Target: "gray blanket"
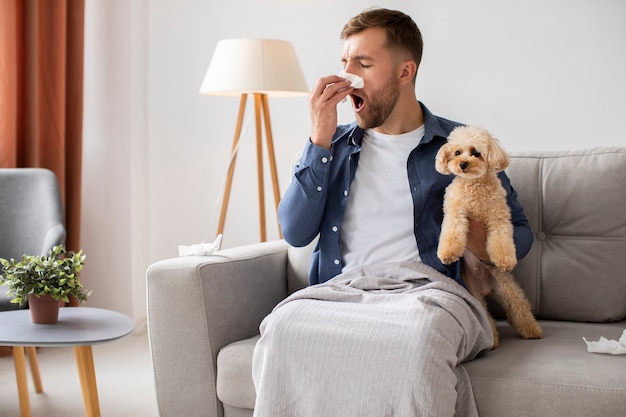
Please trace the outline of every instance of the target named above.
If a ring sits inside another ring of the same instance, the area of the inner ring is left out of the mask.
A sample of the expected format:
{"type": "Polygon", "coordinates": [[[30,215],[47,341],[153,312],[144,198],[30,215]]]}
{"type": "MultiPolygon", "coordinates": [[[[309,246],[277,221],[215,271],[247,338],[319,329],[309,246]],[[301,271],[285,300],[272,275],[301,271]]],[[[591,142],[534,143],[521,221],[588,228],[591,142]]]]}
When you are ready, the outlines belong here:
{"type": "Polygon", "coordinates": [[[261,325],[261,337],[255,349],[253,360],[253,374],[257,395],[254,415],[258,417],[323,417],[454,416],[467,417],[478,416],[469,379],[461,363],[490,348],[493,342],[492,331],[482,306],[460,284],[419,262],[406,261],[358,268],[322,284],[306,288],[293,294],[277,306],[261,325]]]}

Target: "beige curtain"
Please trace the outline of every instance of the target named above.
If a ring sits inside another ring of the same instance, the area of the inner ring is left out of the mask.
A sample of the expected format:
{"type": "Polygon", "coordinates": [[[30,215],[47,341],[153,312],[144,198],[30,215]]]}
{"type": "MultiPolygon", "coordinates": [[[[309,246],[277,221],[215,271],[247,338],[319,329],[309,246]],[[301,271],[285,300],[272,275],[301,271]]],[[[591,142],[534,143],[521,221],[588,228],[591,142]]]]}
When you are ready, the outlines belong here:
{"type": "Polygon", "coordinates": [[[41,167],[50,169],[57,175],[64,203],[68,249],[80,250],[80,219],[83,93],[84,0],[0,0],[0,167],[41,167]]]}

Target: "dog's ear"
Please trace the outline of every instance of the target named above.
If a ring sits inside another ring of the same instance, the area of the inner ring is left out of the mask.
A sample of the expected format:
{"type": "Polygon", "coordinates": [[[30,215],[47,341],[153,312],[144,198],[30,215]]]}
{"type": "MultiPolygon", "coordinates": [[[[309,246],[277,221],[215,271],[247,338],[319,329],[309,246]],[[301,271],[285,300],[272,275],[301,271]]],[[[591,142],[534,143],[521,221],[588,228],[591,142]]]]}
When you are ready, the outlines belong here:
{"type": "Polygon", "coordinates": [[[503,170],[509,166],[510,162],[509,156],[500,145],[498,140],[496,138],[492,138],[488,142],[486,151],[487,155],[483,155],[488,165],[498,172],[503,170]]]}
{"type": "Polygon", "coordinates": [[[452,173],[449,169],[448,166],[449,150],[451,146],[449,142],[440,147],[436,155],[435,162],[435,167],[438,172],[445,175],[448,175],[452,173]]]}

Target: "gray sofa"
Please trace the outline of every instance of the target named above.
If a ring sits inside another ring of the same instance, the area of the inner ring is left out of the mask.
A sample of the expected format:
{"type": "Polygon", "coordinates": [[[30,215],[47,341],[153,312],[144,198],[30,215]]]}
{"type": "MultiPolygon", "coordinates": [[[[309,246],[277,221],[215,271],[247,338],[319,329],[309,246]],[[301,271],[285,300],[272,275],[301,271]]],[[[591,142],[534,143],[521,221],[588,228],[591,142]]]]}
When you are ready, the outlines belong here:
{"type": "MultiPolygon", "coordinates": [[[[626,356],[589,353],[582,338],[597,340],[602,336],[618,340],[626,325],[626,148],[599,148],[573,152],[513,153],[511,166],[507,170],[523,204],[536,238],[530,253],[519,264],[513,273],[527,295],[544,331],[543,340],[519,339],[505,321],[499,320],[500,347],[464,365],[470,375],[479,412],[482,417],[535,416],[626,416],[626,356]]],[[[164,260],[151,265],[147,272],[149,334],[160,416],[251,416],[255,397],[251,376],[251,357],[261,321],[282,298],[305,285],[311,247],[293,249],[281,240],[224,250],[207,257],[183,257],[164,260]]]]}

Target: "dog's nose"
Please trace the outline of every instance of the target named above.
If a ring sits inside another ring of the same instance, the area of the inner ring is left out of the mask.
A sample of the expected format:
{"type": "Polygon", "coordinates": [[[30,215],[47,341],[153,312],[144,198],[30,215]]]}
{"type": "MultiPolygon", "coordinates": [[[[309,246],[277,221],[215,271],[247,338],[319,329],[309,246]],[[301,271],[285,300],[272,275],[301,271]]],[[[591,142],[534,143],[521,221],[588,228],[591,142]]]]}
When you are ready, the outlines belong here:
{"type": "Polygon", "coordinates": [[[468,164],[468,163],[464,161],[459,164],[460,169],[464,171],[467,168],[468,164]]]}

